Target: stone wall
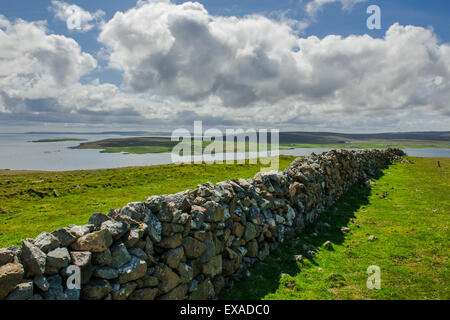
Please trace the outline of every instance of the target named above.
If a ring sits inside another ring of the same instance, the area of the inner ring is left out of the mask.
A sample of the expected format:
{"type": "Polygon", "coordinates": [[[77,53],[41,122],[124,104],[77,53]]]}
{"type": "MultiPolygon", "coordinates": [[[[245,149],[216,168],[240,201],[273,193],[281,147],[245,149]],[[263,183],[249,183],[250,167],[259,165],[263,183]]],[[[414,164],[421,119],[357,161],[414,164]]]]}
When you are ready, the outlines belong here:
{"type": "Polygon", "coordinates": [[[262,260],[281,243],[301,233],[305,226],[315,221],[321,212],[346,192],[354,183],[367,178],[403,154],[399,149],[352,151],[339,150],[297,159],[282,172],[259,173],[252,179],[241,179],[200,185],[194,190],[189,190],[172,195],[152,196],[145,201],[131,203],[120,209],[111,210],[108,214],[94,213],[89,220],[89,224],[80,226],[72,225],[49,233],[45,232],[33,239],[24,239],[22,247],[12,246],[0,250],[0,299],[54,299],[59,300],[83,299],[132,300],[175,299],[210,299],[216,297],[224,287],[239,279],[247,268],[257,261],[262,260]],[[81,290],[67,288],[67,279],[72,280],[73,265],[79,267],[81,278],[81,290]]]}

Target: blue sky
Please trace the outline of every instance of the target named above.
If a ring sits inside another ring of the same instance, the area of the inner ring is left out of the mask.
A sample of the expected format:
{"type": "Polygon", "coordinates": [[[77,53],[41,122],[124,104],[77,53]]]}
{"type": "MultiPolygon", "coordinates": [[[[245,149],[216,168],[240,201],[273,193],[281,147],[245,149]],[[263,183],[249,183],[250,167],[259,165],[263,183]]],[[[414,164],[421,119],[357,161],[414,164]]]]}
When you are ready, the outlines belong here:
{"type": "MultiPolygon", "coordinates": [[[[110,27],[113,37],[118,35],[117,21],[112,19],[117,12],[123,12],[136,7],[136,0],[68,0],[62,2],[68,5],[75,5],[92,14],[100,9],[105,13],[99,24],[93,23],[93,28],[86,32],[67,29],[66,21],[56,16],[54,6],[50,0],[2,0],[0,14],[14,25],[19,18],[29,22],[45,20],[47,26],[46,35],[60,35],[76,41],[82,53],[89,54],[95,62],[87,72],[81,70],[76,82],[71,83],[71,88],[78,84],[87,90],[95,90],[86,86],[94,81],[105,90],[104,85],[114,85],[106,89],[128,96],[120,96],[113,102],[117,104],[115,112],[91,105],[75,106],[75,102],[68,102],[54,90],[37,100],[47,102],[52,99],[52,104],[59,105],[64,100],[66,104],[54,108],[52,115],[48,114],[52,125],[87,125],[99,124],[100,120],[87,119],[86,114],[108,114],[133,109],[132,115],[145,113],[145,107],[136,108],[131,107],[137,100],[144,105],[147,98],[149,104],[162,105],[164,110],[172,110],[171,119],[178,114],[190,114],[189,118],[209,119],[211,123],[220,123],[220,115],[205,116],[207,105],[213,103],[219,98],[220,102],[214,109],[245,110],[239,104],[244,102],[250,106],[266,108],[261,105],[276,105],[282,101],[283,107],[289,110],[289,117],[285,119],[277,118],[272,121],[281,127],[291,128],[302,126],[310,130],[327,128],[341,131],[360,122],[356,118],[347,123],[348,114],[358,113],[365,116],[375,109],[379,102],[355,102],[354,108],[349,111],[335,97],[343,95],[341,87],[325,77],[314,88],[310,87],[314,81],[297,84],[305,89],[282,88],[282,93],[276,92],[271,96],[262,98],[257,93],[268,89],[247,84],[248,91],[232,92],[237,96],[227,100],[227,95],[215,91],[220,84],[215,85],[214,89],[203,90],[196,88],[192,94],[181,93],[174,88],[178,83],[151,82],[137,86],[136,66],[138,62],[143,66],[144,60],[131,63],[118,56],[124,52],[107,38],[99,39],[102,32],[106,35],[110,27]],[[326,109],[332,113],[340,112],[339,123],[331,124],[330,120],[320,121],[319,109],[326,109]],[[69,115],[65,112],[58,121],[58,110],[69,111],[81,114],[72,121],[69,115]],[[295,99],[304,99],[304,107],[288,101],[295,99]],[[313,96],[308,92],[318,90],[317,96],[313,96]],[[169,105],[178,105],[176,112],[169,105]],[[119,107],[120,102],[127,106],[119,107]],[[256,95],[254,99],[247,96],[256,95]],[[127,97],[133,98],[127,102],[127,97]]],[[[431,70],[439,70],[438,64],[446,65],[446,47],[450,40],[450,2],[445,0],[422,1],[416,0],[395,1],[373,0],[329,0],[314,16],[307,11],[307,5],[317,0],[229,0],[225,1],[204,0],[200,2],[210,17],[237,17],[239,21],[248,21],[247,15],[258,15],[288,26],[291,33],[303,43],[303,39],[310,39],[307,43],[313,43],[312,37],[323,39],[331,35],[338,35],[345,39],[353,34],[364,40],[363,35],[369,35],[373,44],[378,39],[384,39],[387,32],[396,22],[402,27],[410,26],[419,27],[425,38],[426,30],[432,27],[434,40],[430,35],[426,36],[431,46],[439,46],[439,63],[417,66],[418,70],[408,70],[413,74],[418,72],[424,75],[423,81],[411,84],[411,91],[407,93],[405,88],[395,87],[391,90],[407,96],[397,97],[386,97],[386,101],[396,100],[401,101],[396,109],[395,121],[384,118],[372,126],[365,123],[353,130],[359,131],[367,129],[372,131],[395,130],[415,128],[420,119],[432,119],[422,129],[440,128],[445,129],[446,125],[440,119],[447,117],[450,112],[437,95],[445,95],[442,89],[437,89],[433,95],[425,83],[438,82],[440,86],[447,85],[446,75],[431,70]],[[367,16],[366,8],[373,3],[381,8],[382,18],[382,30],[369,30],[366,25],[367,16]],[[343,10],[344,1],[355,2],[351,9],[343,10]],[[307,26],[300,27],[296,23],[306,22],[307,26]],[[424,98],[420,93],[429,95],[424,98]],[[409,107],[411,112],[405,112],[409,107]]],[[[0,124],[3,116],[9,124],[16,121],[19,128],[30,120],[37,125],[43,121],[39,116],[32,115],[22,108],[19,115],[11,116],[19,107],[8,106],[9,101],[17,101],[12,98],[17,91],[4,91],[4,115],[0,104],[0,124]]],[[[345,52],[333,58],[335,63],[341,63],[348,66],[350,74],[358,67],[357,63],[341,62],[342,55],[347,55],[350,60],[351,52],[345,52]]],[[[227,92],[243,85],[240,80],[233,83],[235,76],[226,79],[227,92]]],[[[295,66],[306,71],[317,67],[311,59],[295,66]]],[[[284,83],[293,81],[290,75],[277,70],[280,75],[279,81],[284,83]]],[[[141,122],[133,118],[129,125],[154,126],[153,121],[141,122]]],[[[164,76],[158,68],[150,64],[146,77],[157,72],[159,77],[164,76]]],[[[186,1],[174,1],[165,10],[175,10],[186,1]]],[[[117,126],[117,116],[110,116],[106,122],[113,127],[117,126]]],[[[239,124],[264,125],[262,121],[247,120],[250,122],[235,122],[239,124]]],[[[23,101],[25,105],[37,95],[27,94],[23,101]]],[[[215,69],[210,71],[218,76],[212,80],[223,79],[223,75],[215,69]]],[[[362,82],[369,78],[369,72],[361,71],[362,82]]],[[[165,113],[161,111],[159,116],[168,119],[170,112],[165,113]]],[[[151,31],[153,21],[143,21],[151,31]]],[[[286,34],[286,44],[296,40],[286,34]]],[[[272,57],[274,53],[263,52],[265,58],[272,57]]],[[[332,46],[348,45],[346,41],[342,41],[332,46]]],[[[223,119],[223,123],[234,123],[229,119],[223,119]]],[[[369,89],[365,86],[361,92],[366,94],[369,89]]],[[[378,52],[381,60],[387,58],[378,52]]],[[[190,81],[202,80],[188,77],[190,81]]],[[[252,119],[247,113],[243,118],[252,119]]],[[[149,42],[148,45],[151,49],[154,43],[149,42]]],[[[342,81],[337,75],[335,81],[342,81]]],[[[39,76],[48,71],[40,71],[39,76]]],[[[150,52],[147,58],[154,57],[150,52]]],[[[270,64],[266,58],[266,67],[270,64]]],[[[372,86],[371,91],[378,90],[372,86]]],[[[156,6],[150,3],[147,7],[156,6]]],[[[368,65],[361,61],[362,66],[368,65]]],[[[321,73],[324,69],[315,71],[321,73]]],[[[195,56],[188,56],[195,60],[195,56]]],[[[351,95],[351,91],[344,94],[351,95]]],[[[299,77],[305,74],[300,72],[299,77]]]]}

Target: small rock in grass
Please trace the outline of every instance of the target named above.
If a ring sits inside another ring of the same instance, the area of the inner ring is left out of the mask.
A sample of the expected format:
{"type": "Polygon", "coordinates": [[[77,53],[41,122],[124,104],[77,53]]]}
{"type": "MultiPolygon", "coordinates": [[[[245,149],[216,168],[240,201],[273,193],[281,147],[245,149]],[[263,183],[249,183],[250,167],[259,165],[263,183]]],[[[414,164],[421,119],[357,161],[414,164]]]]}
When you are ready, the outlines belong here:
{"type": "Polygon", "coordinates": [[[347,227],[341,227],[341,229],[340,229],[343,234],[346,234],[350,232],[350,229],[347,227]]]}
{"type": "Polygon", "coordinates": [[[328,249],[332,249],[332,243],[330,241],[326,241],[323,245],[324,247],[328,249]]]}

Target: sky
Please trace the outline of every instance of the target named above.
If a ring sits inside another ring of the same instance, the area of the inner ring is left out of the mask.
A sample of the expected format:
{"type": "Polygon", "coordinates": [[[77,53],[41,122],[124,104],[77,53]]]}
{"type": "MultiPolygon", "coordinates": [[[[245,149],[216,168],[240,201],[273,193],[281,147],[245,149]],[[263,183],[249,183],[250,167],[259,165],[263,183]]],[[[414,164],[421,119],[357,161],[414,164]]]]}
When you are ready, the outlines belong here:
{"type": "Polygon", "coordinates": [[[450,2],[446,0],[421,1],[411,0],[234,0],[219,1],[207,0],[196,2],[160,0],[3,0],[0,9],[0,132],[47,131],[171,131],[177,128],[192,126],[194,121],[202,120],[205,127],[228,128],[259,128],[306,131],[365,132],[428,131],[450,131],[450,2]],[[374,12],[367,9],[374,4],[380,9],[380,29],[368,29],[367,21],[374,12]]]}

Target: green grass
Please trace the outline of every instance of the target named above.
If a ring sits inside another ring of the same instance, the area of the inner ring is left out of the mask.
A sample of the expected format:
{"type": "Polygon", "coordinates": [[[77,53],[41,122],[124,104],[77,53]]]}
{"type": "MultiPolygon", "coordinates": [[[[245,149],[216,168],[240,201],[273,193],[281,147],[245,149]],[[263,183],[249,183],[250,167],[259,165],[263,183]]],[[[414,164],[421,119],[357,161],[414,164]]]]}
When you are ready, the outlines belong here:
{"type": "MultiPolygon", "coordinates": [[[[132,139],[123,139],[117,143],[113,143],[118,146],[111,146],[109,140],[91,142],[83,143],[71,149],[99,149],[101,153],[124,153],[137,154],[160,153],[171,153],[175,146],[179,144],[179,142],[173,142],[167,139],[160,139],[154,142],[151,138],[147,138],[149,140],[144,140],[145,138],[138,138],[142,140],[130,138],[132,139]]],[[[226,145],[226,141],[223,141],[221,152],[218,148],[221,145],[213,141],[201,141],[201,148],[196,146],[195,141],[181,143],[186,147],[183,151],[188,149],[190,144],[192,155],[201,154],[199,151],[204,152],[207,147],[210,146],[209,150],[218,153],[226,152],[227,150],[226,145]]],[[[234,152],[248,152],[259,149],[259,144],[251,144],[247,141],[245,141],[245,145],[240,145],[234,142],[233,149],[234,152]]],[[[263,151],[270,151],[272,145],[268,144],[263,151]]]]}
{"type": "MultiPolygon", "coordinates": [[[[110,209],[122,207],[129,202],[138,201],[143,201],[151,195],[175,193],[187,189],[194,188],[199,184],[209,181],[214,183],[231,179],[253,177],[260,169],[262,165],[244,164],[225,165],[217,164],[203,164],[199,165],[167,165],[99,170],[61,172],[33,172],[0,170],[0,248],[13,244],[19,244],[21,239],[33,237],[44,231],[50,232],[58,228],[73,224],[85,224],[93,212],[100,212],[107,213],[110,209]]],[[[280,156],[280,169],[283,169],[293,161],[294,157],[280,156]]]]}
{"type": "Polygon", "coordinates": [[[106,147],[99,152],[104,153],[121,153],[138,154],[159,153],[169,153],[172,151],[172,147],[158,146],[125,146],[123,147],[106,147]]]}
{"type": "Polygon", "coordinates": [[[329,210],[321,215],[320,221],[327,222],[330,226],[316,230],[314,226],[309,227],[300,237],[288,243],[283,244],[264,261],[256,264],[249,270],[250,274],[232,288],[222,294],[222,299],[440,299],[450,299],[449,229],[450,219],[450,182],[449,175],[450,159],[410,158],[413,163],[398,163],[389,167],[370,189],[361,185],[355,186],[329,210]],[[381,267],[381,290],[370,290],[366,287],[367,269],[371,264],[381,267]],[[314,245],[320,250],[314,258],[308,257],[303,245],[314,245]],[[294,261],[293,255],[304,255],[303,263],[294,261]],[[346,235],[339,230],[343,226],[348,226],[351,231],[346,235]],[[332,242],[331,251],[322,246],[327,240],[332,242]],[[373,234],[377,239],[372,241],[368,239],[373,234]],[[280,279],[280,273],[289,274],[280,279]],[[436,167],[439,159],[442,168],[436,167]]]}

